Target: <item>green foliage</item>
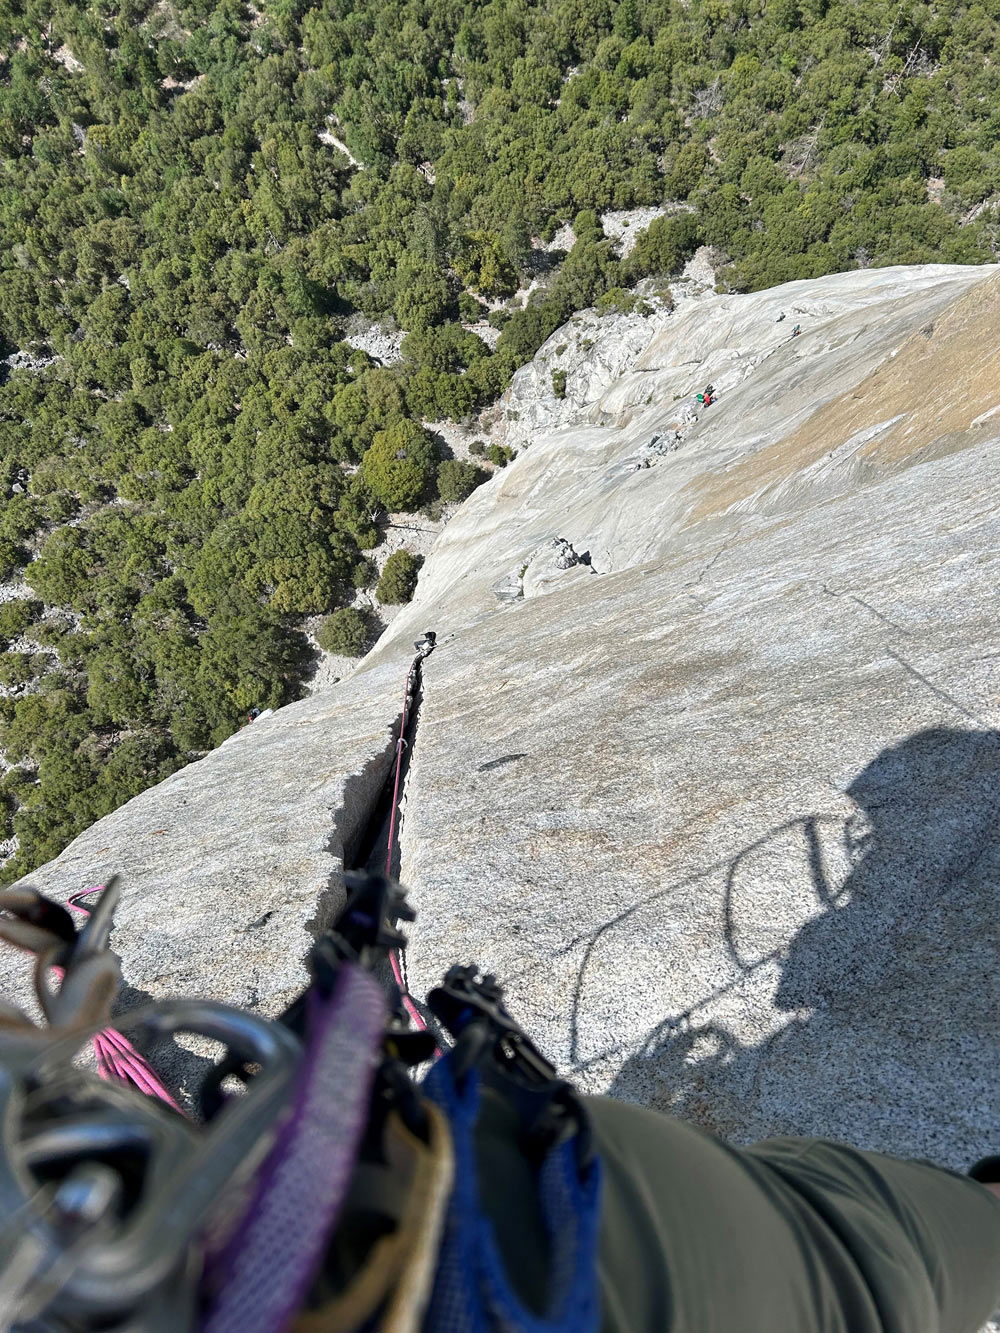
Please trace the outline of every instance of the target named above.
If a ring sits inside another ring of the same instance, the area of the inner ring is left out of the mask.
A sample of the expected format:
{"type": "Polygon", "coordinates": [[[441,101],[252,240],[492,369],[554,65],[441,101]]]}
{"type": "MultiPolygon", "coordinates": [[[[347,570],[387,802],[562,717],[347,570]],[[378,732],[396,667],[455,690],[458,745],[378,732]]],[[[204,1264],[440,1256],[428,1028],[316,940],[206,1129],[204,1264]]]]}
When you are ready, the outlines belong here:
{"type": "Polygon", "coordinates": [[[363,589],[371,587],[376,581],[378,572],[375,563],[367,557],[363,557],[355,564],[352,574],[352,583],[355,589],[363,589]]]}
{"type": "MultiPolygon", "coordinates": [[[[32,614],[31,636],[59,653],[59,668],[38,676],[31,660],[3,664],[21,693],[3,702],[4,746],[24,754],[27,787],[13,817],[22,851],[7,876],[45,859],[94,818],[240,726],[247,709],[296,697],[309,656],[297,620],[341,603],[372,575],[362,553],[377,544],[376,510],[428,504],[439,462],[420,422],[466,418],[501,394],[512,374],[578,308],[627,309],[640,278],[664,285],[702,243],[722,256],[722,284],[740,291],[859,266],[925,261],[977,263],[995,259],[1000,238],[999,15],[993,3],[818,0],[698,0],[693,4],[535,0],[322,4],[315,0],[270,5],[86,6],[66,0],[26,0],[0,12],[4,113],[0,120],[0,347],[37,358],[0,383],[0,578],[32,562],[30,583],[39,599],[82,616],[81,627],[32,614]],[[354,315],[405,330],[403,360],[383,368],[341,338],[354,315]],[[604,210],[671,205],[620,261],[599,225],[604,210]],[[502,334],[494,352],[463,327],[540,275],[526,307],[493,309],[486,318],[502,334]],[[570,220],[577,244],[541,276],[532,238],[548,241],[570,220]],[[361,170],[319,134],[330,115],[361,170]]],[[[17,641],[24,610],[0,611],[0,647],[17,641]]],[[[486,446],[475,454],[503,467],[510,452],[486,446]]]]}
{"type": "Polygon", "coordinates": [[[471,456],[478,457],[483,457],[486,453],[486,445],[484,441],[476,439],[470,443],[468,452],[471,456]]]}
{"type": "Polygon", "coordinates": [[[392,511],[413,509],[427,491],[433,475],[436,452],[434,443],[428,432],[411,420],[399,420],[395,424],[376,434],[362,461],[362,475],[375,498],[392,511]]]}
{"type": "Polygon", "coordinates": [[[14,831],[13,815],[17,807],[11,798],[0,792],[0,838],[7,839],[12,838],[14,831]]]}
{"type": "Polygon", "coordinates": [[[0,685],[13,688],[21,687],[33,678],[47,664],[44,660],[37,664],[34,655],[27,652],[0,652],[0,685]]]}
{"type": "Polygon", "coordinates": [[[355,608],[347,607],[334,612],[322,621],[317,632],[317,641],[321,649],[327,652],[349,656],[360,656],[366,649],[371,632],[369,621],[363,612],[355,608]]]}
{"type": "Polygon", "coordinates": [[[567,372],[562,368],[552,370],[551,375],[551,382],[553,393],[557,399],[564,399],[566,396],[567,380],[567,372]]]}
{"type": "Polygon", "coordinates": [[[42,611],[42,604],[35,599],[20,598],[0,604],[0,643],[5,645],[24,634],[28,627],[32,624],[42,611]]]}
{"type": "Polygon", "coordinates": [[[437,489],[440,498],[447,502],[461,501],[468,497],[474,489],[488,479],[485,471],[475,465],[454,459],[444,460],[437,468],[437,489]]]}
{"type": "Polygon", "coordinates": [[[419,569],[424,560],[405,550],[399,550],[389,555],[376,588],[376,595],[381,602],[387,605],[405,603],[411,600],[416,586],[419,569]]]}
{"type": "Polygon", "coordinates": [[[486,458],[497,467],[505,467],[515,456],[514,451],[509,447],[496,444],[491,444],[486,451],[486,458]]]}
{"type": "Polygon", "coordinates": [[[463,291],[458,296],[458,309],[460,317],[464,322],[474,323],[485,317],[489,311],[485,305],[469,293],[463,291]]]}
{"type": "Polygon", "coordinates": [[[612,288],[596,301],[596,307],[600,313],[614,312],[626,314],[636,312],[643,315],[649,315],[651,308],[637,293],[621,288],[612,288]]]}
{"type": "Polygon", "coordinates": [[[639,237],[626,265],[627,273],[633,281],[642,276],[665,276],[678,272],[699,244],[700,236],[697,220],[692,213],[655,219],[639,237]]]}

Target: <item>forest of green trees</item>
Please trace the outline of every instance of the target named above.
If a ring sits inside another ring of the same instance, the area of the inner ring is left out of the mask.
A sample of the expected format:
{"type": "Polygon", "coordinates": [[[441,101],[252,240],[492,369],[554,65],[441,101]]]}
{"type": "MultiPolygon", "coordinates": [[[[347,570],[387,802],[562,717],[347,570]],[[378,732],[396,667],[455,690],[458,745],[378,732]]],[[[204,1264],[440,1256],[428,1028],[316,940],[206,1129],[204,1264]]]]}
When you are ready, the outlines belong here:
{"type": "MultiPolygon", "coordinates": [[[[444,458],[422,422],[466,418],[497,397],[513,373],[571,313],[648,276],[666,284],[698,244],[715,247],[726,287],[742,291],[859,266],[929,261],[982,262],[996,257],[1000,179],[1000,0],[399,0],[8,0],[0,16],[0,356],[23,352],[0,389],[0,579],[26,567],[33,596],[0,607],[0,683],[21,690],[0,701],[0,746],[11,766],[0,780],[0,815],[19,848],[1,873],[8,881],[49,857],[95,819],[231,734],[253,706],[277,706],[297,696],[311,657],[302,618],[344,608],[377,574],[365,553],[378,542],[377,511],[461,497],[481,476],[471,465],[444,458]],[[598,221],[601,211],[667,203],[685,208],[652,224],[627,260],[618,260],[598,221]],[[358,314],[405,330],[402,361],[383,368],[344,341],[345,321],[358,314]],[[534,269],[533,237],[548,240],[569,220],[578,240],[523,310],[504,307],[534,269]],[[466,326],[487,316],[501,335],[494,350],[466,326]],[[44,651],[11,651],[22,637],[44,651]],[[332,130],[361,166],[329,141],[332,130]]],[[[362,631],[341,616],[328,633],[352,644],[362,631]]]]}

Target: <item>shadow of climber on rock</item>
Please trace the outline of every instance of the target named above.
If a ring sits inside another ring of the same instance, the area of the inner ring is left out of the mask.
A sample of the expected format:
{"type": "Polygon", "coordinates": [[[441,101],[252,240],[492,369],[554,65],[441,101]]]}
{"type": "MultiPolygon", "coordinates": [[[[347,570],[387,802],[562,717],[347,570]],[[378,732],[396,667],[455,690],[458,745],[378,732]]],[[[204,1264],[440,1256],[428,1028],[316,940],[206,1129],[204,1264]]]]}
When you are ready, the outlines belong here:
{"type": "Polygon", "coordinates": [[[1000,1140],[996,1071],[1000,1066],[997,1013],[1000,1008],[1000,732],[939,728],[919,732],[880,753],[846,788],[856,808],[839,831],[848,872],[838,885],[826,866],[816,817],[786,824],[735,858],[728,872],[726,943],[742,975],[777,965],[778,977],[770,1005],[754,991],[762,1040],[750,1045],[737,1039],[721,1014],[730,985],[657,1024],[619,1072],[611,1094],[656,1105],[740,1141],[787,1133],[830,1137],[893,1153],[931,1156],[945,1164],[963,1166],[1000,1140]],[[758,857],[793,825],[802,827],[804,852],[800,872],[821,910],[799,925],[787,946],[769,955],[749,953],[740,943],[738,891],[741,863],[752,850],[758,857]]]}

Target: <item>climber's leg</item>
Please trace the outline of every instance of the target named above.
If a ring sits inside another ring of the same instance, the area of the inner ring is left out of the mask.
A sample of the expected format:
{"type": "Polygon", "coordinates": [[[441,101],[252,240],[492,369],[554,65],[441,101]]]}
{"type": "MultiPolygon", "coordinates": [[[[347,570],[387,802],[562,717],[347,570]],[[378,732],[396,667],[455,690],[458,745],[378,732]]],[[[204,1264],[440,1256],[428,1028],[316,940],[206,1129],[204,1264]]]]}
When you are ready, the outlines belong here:
{"type": "Polygon", "coordinates": [[[781,1139],[738,1150],[688,1125],[638,1107],[601,1098],[587,1098],[604,1167],[601,1264],[606,1333],[724,1333],[773,1333],[777,1330],[831,1333],[975,1333],[1000,1301],[1000,1199],[974,1181],[924,1163],[904,1161],[817,1140],[781,1139]]]}

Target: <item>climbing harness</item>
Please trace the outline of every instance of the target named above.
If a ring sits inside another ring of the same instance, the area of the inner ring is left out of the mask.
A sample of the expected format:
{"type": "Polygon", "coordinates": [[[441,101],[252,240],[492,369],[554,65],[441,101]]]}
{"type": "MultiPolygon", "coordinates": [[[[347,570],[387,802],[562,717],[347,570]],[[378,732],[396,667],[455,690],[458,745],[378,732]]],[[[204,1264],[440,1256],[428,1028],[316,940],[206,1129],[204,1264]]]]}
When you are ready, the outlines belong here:
{"type": "Polygon", "coordinates": [[[107,946],[119,885],[104,889],[78,932],[69,911],[30,889],[0,894],[0,935],[36,955],[36,990],[45,1026],[8,1004],[0,1010],[0,1326],[22,1333],[282,1333],[452,1333],[556,1333],[594,1330],[598,1175],[583,1105],[510,1016],[494,979],[457,966],[429,996],[427,1005],[454,1042],[419,1086],[411,1074],[436,1053],[430,1033],[409,1027],[401,990],[384,991],[374,978],[386,958],[406,945],[398,923],[414,918],[401,889],[382,875],[350,874],[346,908],[309,954],[310,984],[276,1021],[204,1001],[157,1001],[112,1017],[121,970],[107,946]],[[539,1204],[553,1239],[551,1293],[544,1317],[521,1305],[492,1237],[488,1203],[477,1188],[473,1131],[482,1094],[503,1096],[520,1124],[518,1146],[537,1169],[539,1204]],[[181,1033],[222,1043],[223,1052],[192,1097],[192,1115],[181,1114],[141,1080],[106,1081],[73,1063],[93,1035],[126,1032],[155,1042],[181,1033]]]}
{"type": "MultiPolygon", "coordinates": [[[[205,1000],[156,1000],[123,1014],[113,1011],[122,971],[109,946],[119,880],[74,894],[65,907],[28,888],[0,891],[0,938],[35,955],[34,986],[42,1022],[0,1001],[0,1327],[18,1333],[457,1333],[591,1333],[597,1328],[596,1261],[599,1173],[583,1104],[508,1013],[499,984],[473,967],[453,967],[428,997],[428,1009],[453,1042],[442,1055],[405,986],[402,925],[416,916],[389,874],[347,873],[347,902],[332,928],[316,940],[307,960],[310,982],[279,1018],[273,1020],[205,1000]],[[527,1308],[497,1246],[487,1182],[480,1181],[477,1141],[481,1108],[501,1102],[516,1125],[516,1150],[530,1166],[552,1252],[544,1311],[527,1308]],[[217,1043],[223,1051],[197,1086],[176,1099],[139,1049],[180,1036],[217,1043]],[[90,1043],[98,1076],[78,1060],[90,1043]],[[395,984],[381,984],[388,961],[395,984]],[[413,1074],[430,1065],[422,1084],[413,1074]]],[[[386,866],[393,864],[407,727],[434,634],[416,642],[398,730],[386,866]]]]}

